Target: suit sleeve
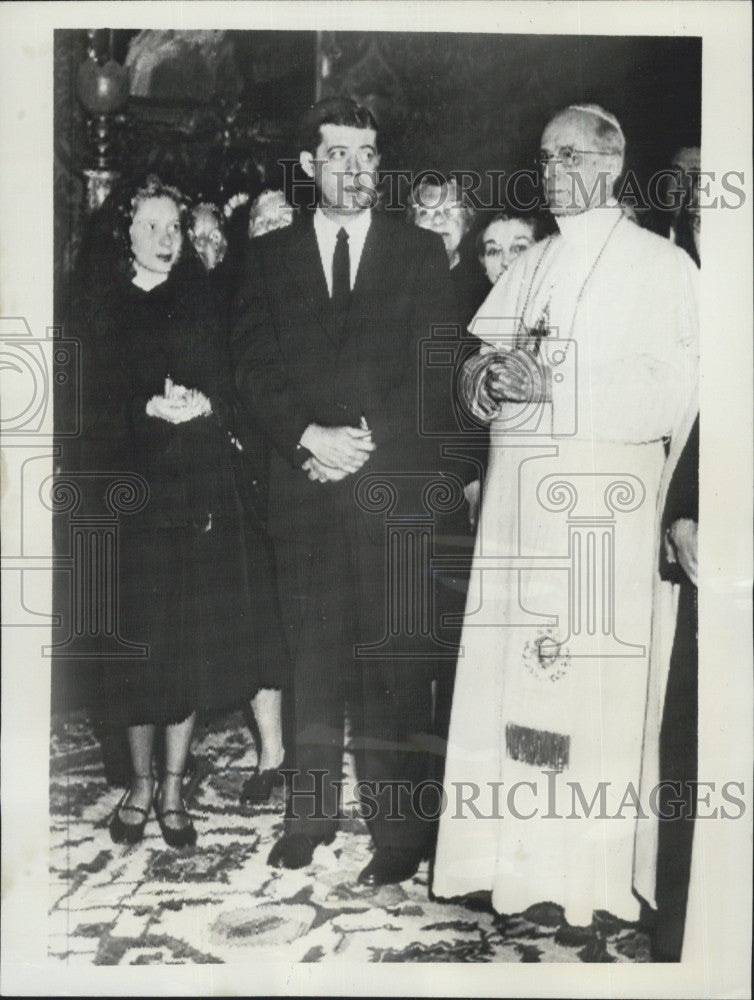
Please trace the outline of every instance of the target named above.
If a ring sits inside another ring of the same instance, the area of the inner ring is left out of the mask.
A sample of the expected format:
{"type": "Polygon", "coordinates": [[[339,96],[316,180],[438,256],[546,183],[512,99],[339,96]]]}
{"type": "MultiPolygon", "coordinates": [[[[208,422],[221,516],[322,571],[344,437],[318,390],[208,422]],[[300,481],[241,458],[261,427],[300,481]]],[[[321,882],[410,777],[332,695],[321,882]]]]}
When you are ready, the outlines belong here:
{"type": "Polygon", "coordinates": [[[448,262],[441,240],[428,241],[416,273],[416,281],[412,297],[407,347],[408,351],[404,377],[386,394],[379,407],[368,416],[375,444],[380,447],[410,432],[417,434],[426,421],[435,426],[447,426],[447,414],[451,412],[452,403],[450,385],[446,395],[441,397],[437,392],[429,394],[429,382],[422,379],[422,343],[432,336],[433,328],[439,325],[450,326],[455,318],[448,262]]]}
{"type": "MultiPolygon", "coordinates": [[[[699,522],[699,421],[697,417],[671,477],[663,511],[660,532],[663,539],[674,522],[680,519],[688,519],[699,522]]],[[[667,557],[664,544],[660,543],[659,570],[661,579],[681,584],[689,582],[685,572],[677,561],[670,562],[667,557]]]]}
{"type": "Polygon", "coordinates": [[[231,350],[237,391],[242,409],[255,420],[274,447],[294,466],[301,464],[298,446],[301,435],[313,419],[302,399],[291,384],[287,376],[268,296],[267,278],[274,259],[263,255],[252,240],[249,246],[236,299],[232,307],[231,330],[231,350]]]}
{"type": "Polygon", "coordinates": [[[698,522],[699,500],[699,418],[697,417],[679,459],[670,481],[663,516],[663,530],[669,527],[675,521],[682,518],[690,519],[698,522]]]}

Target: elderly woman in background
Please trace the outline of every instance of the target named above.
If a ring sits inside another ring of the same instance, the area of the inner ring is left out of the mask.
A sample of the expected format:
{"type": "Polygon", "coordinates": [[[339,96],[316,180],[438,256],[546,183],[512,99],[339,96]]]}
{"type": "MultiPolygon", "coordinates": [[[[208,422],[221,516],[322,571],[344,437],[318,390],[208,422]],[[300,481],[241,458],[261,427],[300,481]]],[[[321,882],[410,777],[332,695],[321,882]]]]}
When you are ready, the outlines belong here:
{"type": "Polygon", "coordinates": [[[244,273],[246,253],[249,241],[276,229],[283,228],[291,224],[297,210],[286,199],[283,190],[265,189],[252,200],[246,191],[237,192],[225,204],[214,228],[223,233],[226,250],[214,266],[214,278],[226,306],[232,301],[238,284],[244,273]]]}
{"type": "Polygon", "coordinates": [[[236,282],[236,263],[232,253],[229,253],[229,241],[227,236],[223,212],[213,202],[203,201],[191,206],[188,215],[188,240],[194,253],[201,262],[209,277],[209,284],[212,288],[219,308],[225,312],[233,294],[236,282]]]}
{"type": "MultiPolygon", "coordinates": [[[[460,360],[479,348],[466,332],[470,321],[488,293],[488,286],[468,244],[475,211],[467,196],[460,190],[456,181],[439,173],[429,172],[417,179],[411,190],[408,203],[408,220],[418,227],[435,233],[442,238],[450,269],[453,313],[447,316],[447,323],[456,327],[462,342],[460,360]]],[[[443,641],[456,648],[460,639],[460,624],[473,554],[475,521],[479,494],[479,478],[484,463],[487,444],[487,429],[480,427],[471,448],[454,449],[458,462],[454,470],[463,480],[469,508],[461,507],[436,515],[434,530],[434,551],[441,557],[448,557],[456,563],[451,571],[437,573],[437,601],[440,620],[444,622],[443,641]]],[[[434,717],[435,734],[444,744],[449,726],[455,670],[455,661],[438,659],[435,664],[434,717]]],[[[457,412],[461,412],[460,403],[456,401],[457,412]]]]}
{"type": "Polygon", "coordinates": [[[280,190],[270,189],[260,193],[250,206],[248,234],[249,238],[255,238],[263,235],[267,232],[286,227],[292,223],[295,211],[294,207],[286,201],[284,192],[280,190]]]}
{"type": "Polygon", "coordinates": [[[139,473],[147,485],[145,505],[121,521],[118,588],[121,636],[144,646],[143,656],[100,664],[98,698],[112,718],[127,728],[132,774],[129,786],[110,821],[110,834],[115,843],[141,841],[153,803],[165,843],[176,848],[194,845],[197,834],[182,798],[182,781],[197,711],[230,707],[250,698],[259,688],[279,686],[279,672],[286,659],[274,605],[266,595],[274,592],[271,582],[257,584],[253,595],[250,589],[244,539],[231,461],[234,400],[226,347],[212,294],[199,261],[183,252],[186,211],[182,194],[153,175],[112,200],[115,211],[108,252],[100,253],[79,276],[80,292],[73,320],[83,332],[97,330],[84,364],[85,431],[97,468],[139,473]],[[156,795],[153,756],[156,729],[164,729],[164,766],[156,795]]]}
{"type": "Polygon", "coordinates": [[[473,223],[474,210],[468,199],[458,188],[457,182],[438,173],[423,177],[412,189],[409,201],[409,219],[418,227],[432,231],[441,236],[448,258],[457,314],[453,319],[459,324],[464,332],[486,295],[489,289],[474,259],[464,252],[464,243],[473,223]]]}
{"type": "Polygon", "coordinates": [[[478,259],[490,284],[494,285],[504,272],[508,269],[518,256],[531,246],[539,238],[537,220],[532,216],[517,216],[502,211],[492,217],[478,234],[476,243],[478,259]]]}
{"type": "Polygon", "coordinates": [[[222,214],[219,208],[211,202],[201,202],[191,207],[188,231],[189,238],[194,250],[204,265],[207,271],[212,271],[224,261],[228,247],[228,241],[225,234],[222,214]]]}

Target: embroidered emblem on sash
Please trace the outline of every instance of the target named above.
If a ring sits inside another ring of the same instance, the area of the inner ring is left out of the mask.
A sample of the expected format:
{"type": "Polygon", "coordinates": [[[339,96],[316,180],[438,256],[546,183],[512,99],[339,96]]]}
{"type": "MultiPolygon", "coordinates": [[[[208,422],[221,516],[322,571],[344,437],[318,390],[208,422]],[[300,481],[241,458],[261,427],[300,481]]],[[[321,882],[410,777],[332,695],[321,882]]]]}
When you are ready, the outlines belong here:
{"type": "Polygon", "coordinates": [[[526,641],[523,652],[523,661],[528,671],[534,676],[543,680],[556,681],[565,674],[570,664],[570,654],[568,649],[560,639],[556,637],[554,629],[538,629],[536,639],[526,641]]]}
{"type": "Polygon", "coordinates": [[[568,766],[569,758],[570,736],[542,730],[537,730],[510,723],[505,728],[507,754],[511,759],[537,767],[543,767],[560,772],[568,766]]]}

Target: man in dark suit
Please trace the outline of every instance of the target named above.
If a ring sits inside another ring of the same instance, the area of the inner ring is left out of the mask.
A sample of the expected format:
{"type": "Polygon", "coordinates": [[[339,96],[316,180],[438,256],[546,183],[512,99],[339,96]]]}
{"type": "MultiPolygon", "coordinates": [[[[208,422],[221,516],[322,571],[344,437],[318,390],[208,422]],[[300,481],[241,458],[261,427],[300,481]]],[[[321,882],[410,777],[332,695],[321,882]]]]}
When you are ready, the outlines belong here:
{"type": "Polygon", "coordinates": [[[293,660],[296,725],[296,768],[290,789],[284,834],[271,851],[269,864],[291,868],[307,866],[318,843],[329,843],[337,831],[345,707],[348,702],[362,803],[375,845],[374,857],[358,878],[371,886],[400,881],[412,876],[429,847],[431,826],[411,804],[411,791],[434,773],[427,751],[431,729],[431,659],[426,648],[426,632],[413,626],[432,605],[397,587],[388,572],[387,525],[422,519],[427,487],[441,470],[438,445],[420,431],[430,411],[451,403],[423,391],[419,345],[431,336],[433,325],[452,322],[448,265],[440,238],[371,211],[378,158],[376,123],[369,111],[344,98],[331,98],[314,105],[303,121],[299,162],[316,187],[319,203],[313,215],[252,242],[236,304],[234,348],[240,397],[254,412],[272,445],[269,476],[269,530],[274,540],[281,604],[293,660]]]}
{"type": "Polygon", "coordinates": [[[670,480],[661,525],[664,544],[660,557],[660,576],[679,585],[676,626],[670,660],[660,734],[660,791],[658,812],[662,818],[659,826],[656,891],[657,913],[652,935],[653,961],[676,962],[681,960],[689,884],[697,797],[698,712],[697,536],[699,513],[699,419],[697,415],[670,480]]]}

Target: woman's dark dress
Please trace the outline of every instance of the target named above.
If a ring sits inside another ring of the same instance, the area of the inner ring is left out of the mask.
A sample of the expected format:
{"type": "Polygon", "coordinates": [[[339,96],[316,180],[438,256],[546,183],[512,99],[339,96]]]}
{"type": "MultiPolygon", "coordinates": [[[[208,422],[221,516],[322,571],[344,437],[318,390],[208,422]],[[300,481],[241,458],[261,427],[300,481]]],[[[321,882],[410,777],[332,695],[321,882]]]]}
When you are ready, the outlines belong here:
{"type": "Polygon", "coordinates": [[[167,281],[147,293],[130,283],[116,288],[104,313],[105,323],[97,332],[97,342],[110,349],[110,359],[95,361],[97,376],[102,375],[102,398],[90,401],[111,429],[110,466],[144,476],[150,496],[142,511],[121,516],[119,572],[120,634],[127,641],[148,644],[148,656],[102,665],[99,694],[112,717],[126,725],[183,721],[194,709],[213,710],[233,706],[251,698],[260,687],[281,687],[285,680],[286,660],[266,539],[259,533],[245,531],[233,473],[233,400],[225,331],[210,289],[200,267],[190,261],[176,266],[167,281]],[[198,389],[211,400],[213,414],[176,425],[145,414],[148,399],[163,394],[166,376],[177,385],[198,389]]]}

